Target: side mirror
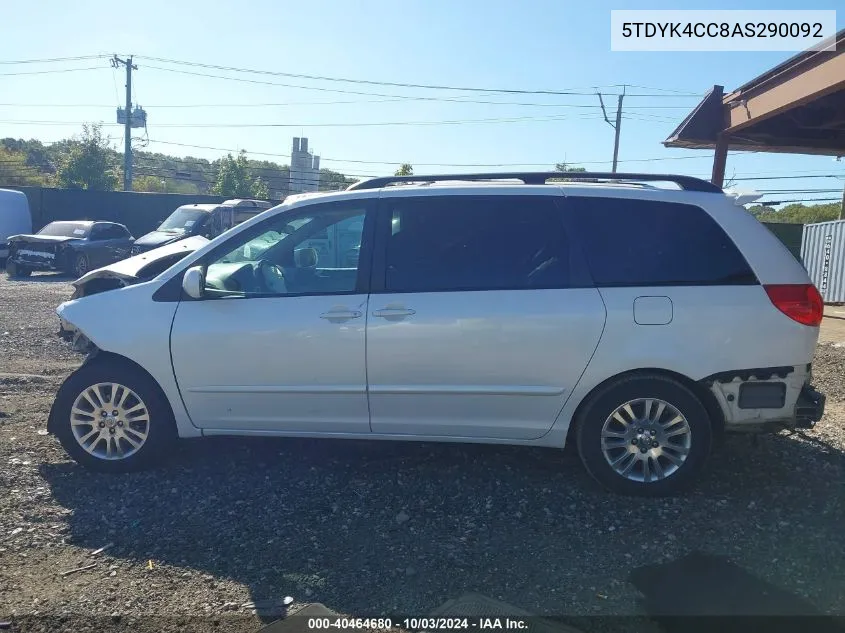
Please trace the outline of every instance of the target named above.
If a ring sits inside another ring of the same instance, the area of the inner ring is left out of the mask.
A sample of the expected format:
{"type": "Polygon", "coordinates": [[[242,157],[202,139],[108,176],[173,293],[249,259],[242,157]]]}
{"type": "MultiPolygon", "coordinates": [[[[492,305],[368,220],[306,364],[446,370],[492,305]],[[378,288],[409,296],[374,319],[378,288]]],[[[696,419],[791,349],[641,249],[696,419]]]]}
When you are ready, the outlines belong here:
{"type": "Polygon", "coordinates": [[[188,269],[184,274],[182,285],[184,292],[190,297],[194,299],[198,299],[202,298],[205,283],[203,269],[199,266],[188,269]]]}

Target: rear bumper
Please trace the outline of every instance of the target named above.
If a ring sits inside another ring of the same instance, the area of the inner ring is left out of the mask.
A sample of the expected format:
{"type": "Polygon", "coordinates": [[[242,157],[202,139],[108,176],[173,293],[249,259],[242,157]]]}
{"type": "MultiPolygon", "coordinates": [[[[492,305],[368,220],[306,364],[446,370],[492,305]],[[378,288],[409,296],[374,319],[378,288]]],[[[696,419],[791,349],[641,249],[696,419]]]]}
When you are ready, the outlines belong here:
{"type": "Polygon", "coordinates": [[[824,413],[826,400],[826,396],[810,385],[805,385],[800,392],[796,405],[795,428],[813,428],[817,422],[821,419],[824,413]]]}
{"type": "Polygon", "coordinates": [[[760,368],[723,372],[709,377],[702,382],[716,398],[724,417],[724,430],[731,432],[750,432],[776,430],[786,428],[812,428],[823,416],[826,397],[812,386],[811,364],[804,365],[760,368]]]}

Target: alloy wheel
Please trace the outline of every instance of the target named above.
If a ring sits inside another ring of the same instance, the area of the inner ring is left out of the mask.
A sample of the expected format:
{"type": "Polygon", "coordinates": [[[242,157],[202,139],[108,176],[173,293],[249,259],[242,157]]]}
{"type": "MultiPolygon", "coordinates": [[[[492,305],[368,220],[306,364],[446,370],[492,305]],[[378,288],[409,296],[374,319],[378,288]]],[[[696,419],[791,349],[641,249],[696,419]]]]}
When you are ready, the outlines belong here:
{"type": "Polygon", "coordinates": [[[134,391],[123,385],[116,383],[98,383],[88,387],[78,395],[71,408],[70,421],[73,435],[79,445],[88,453],[97,458],[107,460],[118,460],[127,458],[140,450],[148,438],[150,419],[146,404],[134,391]]]}
{"type": "Polygon", "coordinates": [[[689,454],[692,442],[692,433],[686,417],[672,404],[658,398],[638,398],[627,402],[616,408],[605,421],[601,431],[601,448],[606,460],[617,474],[632,481],[648,483],[664,479],[672,475],[682,467],[689,454]]]}

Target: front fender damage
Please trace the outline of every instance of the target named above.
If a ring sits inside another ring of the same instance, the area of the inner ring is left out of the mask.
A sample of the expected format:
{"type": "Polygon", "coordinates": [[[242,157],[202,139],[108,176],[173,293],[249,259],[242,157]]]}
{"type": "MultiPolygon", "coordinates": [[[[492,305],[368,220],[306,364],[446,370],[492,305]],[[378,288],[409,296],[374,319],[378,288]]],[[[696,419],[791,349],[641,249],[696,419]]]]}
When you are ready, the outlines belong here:
{"type": "Polygon", "coordinates": [[[59,316],[60,324],[58,335],[61,339],[68,343],[73,350],[80,353],[88,355],[94,352],[97,348],[83,332],[63,318],[59,316]]]}

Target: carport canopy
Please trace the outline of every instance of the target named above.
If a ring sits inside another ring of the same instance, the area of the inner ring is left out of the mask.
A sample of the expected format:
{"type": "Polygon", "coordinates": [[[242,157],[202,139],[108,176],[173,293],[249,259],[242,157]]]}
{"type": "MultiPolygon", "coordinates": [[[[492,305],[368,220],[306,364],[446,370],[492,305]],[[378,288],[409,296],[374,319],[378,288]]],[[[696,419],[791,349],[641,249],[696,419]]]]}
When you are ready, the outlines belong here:
{"type": "Polygon", "coordinates": [[[712,178],[714,184],[722,187],[728,150],[845,156],[845,28],[835,35],[835,50],[801,52],[726,95],[722,86],[715,86],[662,144],[667,147],[715,150],[712,178]]]}

